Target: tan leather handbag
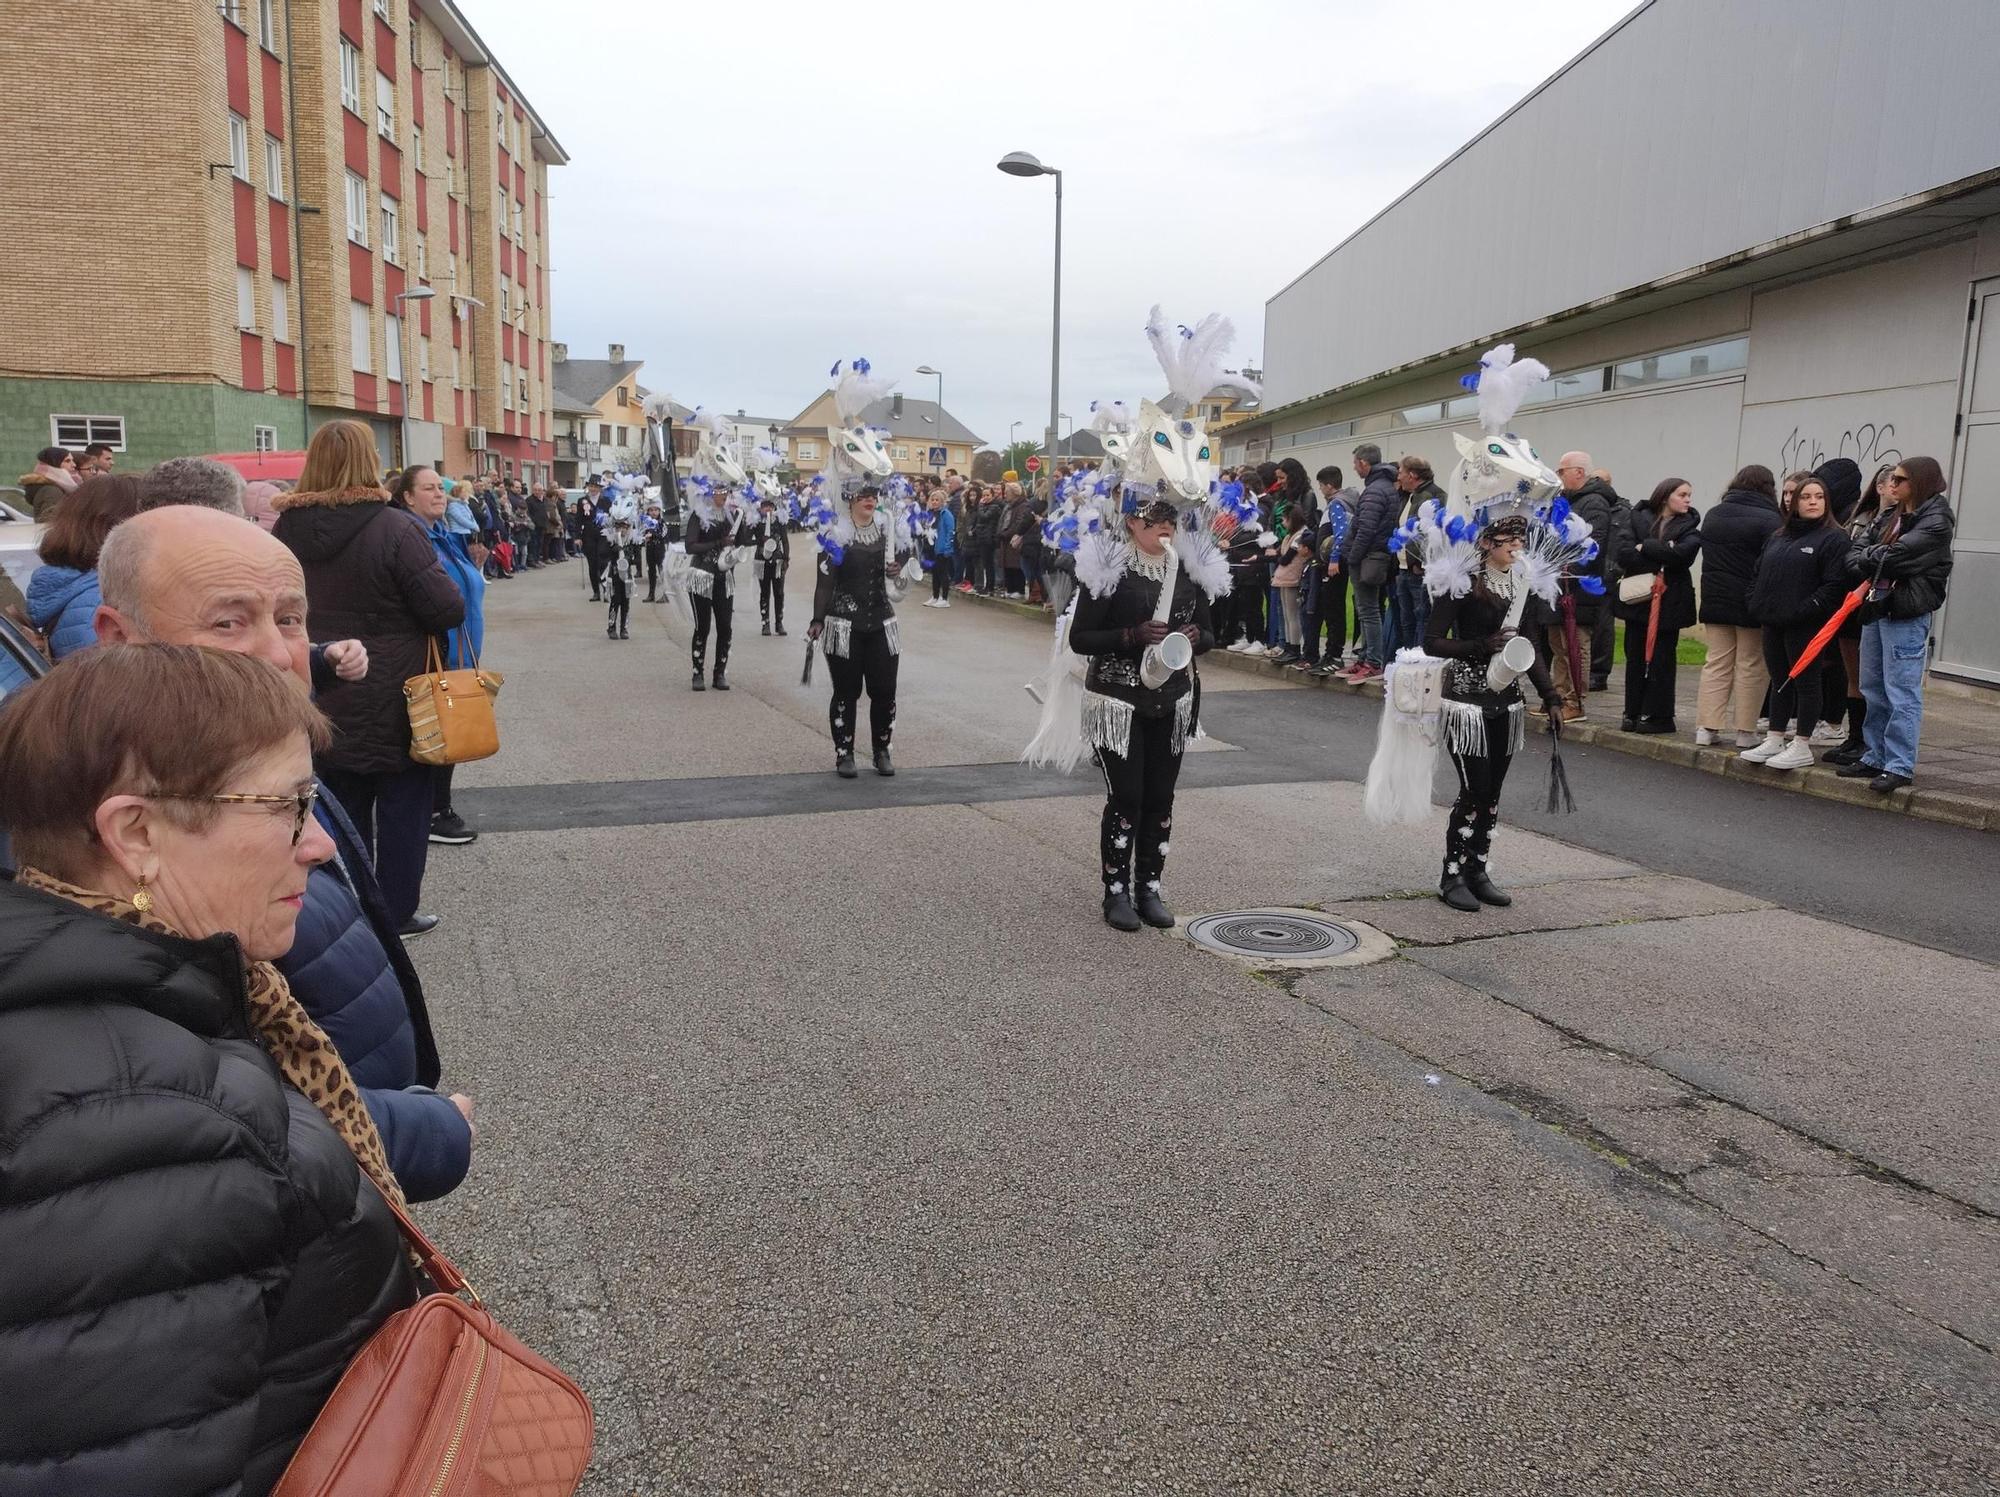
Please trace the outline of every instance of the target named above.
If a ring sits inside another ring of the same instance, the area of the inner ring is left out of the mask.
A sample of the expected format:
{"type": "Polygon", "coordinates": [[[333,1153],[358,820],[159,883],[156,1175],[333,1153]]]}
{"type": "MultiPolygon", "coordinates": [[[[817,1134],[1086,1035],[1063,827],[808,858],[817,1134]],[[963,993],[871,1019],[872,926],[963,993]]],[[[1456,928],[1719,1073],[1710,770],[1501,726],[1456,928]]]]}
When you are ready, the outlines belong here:
{"type": "Polygon", "coordinates": [[[389,1318],[353,1359],[274,1490],[273,1497],[572,1497],[586,1471],[595,1433],[590,1402],[572,1381],[501,1327],[457,1269],[394,1202],[388,1202],[424,1271],[439,1290],[389,1318]]]}
{"type": "Polygon", "coordinates": [[[498,752],[499,740],[493,701],[505,679],[499,672],[480,667],[476,655],[468,669],[446,670],[435,637],[430,641],[428,669],[424,674],[406,679],[404,690],[411,728],[410,757],[421,764],[455,765],[489,757],[498,752]]]}

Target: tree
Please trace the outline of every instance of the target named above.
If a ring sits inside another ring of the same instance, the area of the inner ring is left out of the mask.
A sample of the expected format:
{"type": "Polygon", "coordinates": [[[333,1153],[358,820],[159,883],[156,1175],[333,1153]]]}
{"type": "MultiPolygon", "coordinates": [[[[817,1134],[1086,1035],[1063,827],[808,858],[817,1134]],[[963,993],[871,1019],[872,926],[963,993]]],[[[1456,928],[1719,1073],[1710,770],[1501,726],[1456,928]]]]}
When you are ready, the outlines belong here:
{"type": "Polygon", "coordinates": [[[1022,440],[1011,445],[1004,450],[1002,468],[1026,475],[1026,459],[1039,450],[1039,444],[1022,440]]]}

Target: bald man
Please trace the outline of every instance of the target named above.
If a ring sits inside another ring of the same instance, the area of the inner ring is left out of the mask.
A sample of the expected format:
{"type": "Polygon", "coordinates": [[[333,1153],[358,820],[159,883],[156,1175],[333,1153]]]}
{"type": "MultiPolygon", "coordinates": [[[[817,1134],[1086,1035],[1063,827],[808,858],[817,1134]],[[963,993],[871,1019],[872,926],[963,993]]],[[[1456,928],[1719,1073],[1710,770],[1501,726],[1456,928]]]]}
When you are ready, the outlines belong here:
{"type": "MultiPolygon", "coordinates": [[[[347,1061],[384,1142],[391,1166],[411,1200],[435,1199],[453,1189],[470,1169],[472,1100],[433,1091],[441,1071],[420,980],[389,915],[361,839],[337,802],[322,785],[315,812],[337,848],[336,859],[311,873],[293,947],[278,964],[296,996],[347,1061]]],[[[178,505],[139,514],[111,530],[98,559],[103,599],[94,620],[99,641],[201,645],[257,656],[309,683],[313,670],[303,573],[293,552],[253,523],[214,509],[178,505]]],[[[355,640],[327,645],[328,663],[352,680],[366,670],[366,653],[355,640]]]]}
{"type": "MultiPolygon", "coordinates": [[[[1553,680],[1564,701],[1565,720],[1583,719],[1586,692],[1606,689],[1609,681],[1595,669],[1598,650],[1595,639],[1600,623],[1610,624],[1611,610],[1601,596],[1578,589],[1572,579],[1565,578],[1557,616],[1573,613],[1574,629],[1561,621],[1549,628],[1547,642],[1551,655],[1553,680]],[[1576,670],[1572,671],[1572,632],[1576,670]]],[[[1616,495],[1607,484],[1593,475],[1591,455],[1582,451],[1569,451],[1558,460],[1556,471],[1573,512],[1589,523],[1600,550],[1597,560],[1584,566],[1585,573],[1602,578],[1606,576],[1616,495]]],[[[1603,662],[1608,673],[1608,656],[1603,662]]]]}

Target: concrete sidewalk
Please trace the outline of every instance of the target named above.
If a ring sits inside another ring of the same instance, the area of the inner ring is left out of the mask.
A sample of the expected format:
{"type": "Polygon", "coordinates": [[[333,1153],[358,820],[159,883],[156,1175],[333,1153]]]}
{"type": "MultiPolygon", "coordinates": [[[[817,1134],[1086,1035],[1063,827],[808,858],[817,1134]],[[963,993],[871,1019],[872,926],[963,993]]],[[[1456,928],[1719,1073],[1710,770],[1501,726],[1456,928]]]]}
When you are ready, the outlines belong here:
{"type": "MultiPolygon", "coordinates": [[[[1565,739],[1781,789],[1981,831],[2000,832],[2000,691],[1933,678],[1927,686],[1919,752],[1917,784],[1883,796],[1869,789],[1867,780],[1839,779],[1833,766],[1817,765],[1804,771],[1778,771],[1743,760],[1733,744],[1698,748],[1693,741],[1694,704],[1701,668],[1681,667],[1676,683],[1678,734],[1671,736],[1640,735],[1619,731],[1624,672],[1615,670],[1611,691],[1593,694],[1586,705],[1592,716],[1564,728],[1565,739]]],[[[1380,698],[1380,683],[1358,686],[1341,680],[1314,676],[1252,657],[1217,650],[1204,657],[1204,664],[1304,686],[1380,698]]],[[[953,599],[1045,618],[1040,605],[954,592],[953,599]]]]}

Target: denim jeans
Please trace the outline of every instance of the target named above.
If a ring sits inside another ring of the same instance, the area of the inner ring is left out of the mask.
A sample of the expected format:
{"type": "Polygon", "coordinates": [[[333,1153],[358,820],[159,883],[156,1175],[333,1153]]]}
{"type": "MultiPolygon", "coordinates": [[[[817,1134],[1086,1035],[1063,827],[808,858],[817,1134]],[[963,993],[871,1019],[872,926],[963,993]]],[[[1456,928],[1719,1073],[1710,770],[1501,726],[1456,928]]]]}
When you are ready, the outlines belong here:
{"type": "Polygon", "coordinates": [[[1862,762],[1889,773],[1913,777],[1923,708],[1922,696],[1931,614],[1907,620],[1883,619],[1863,626],[1860,646],[1861,690],[1867,705],[1862,762]]]}
{"type": "Polygon", "coordinates": [[[1384,663],[1382,605],[1384,586],[1371,585],[1355,580],[1352,585],[1357,621],[1362,634],[1362,660],[1379,667],[1384,663]]]}
{"type": "Polygon", "coordinates": [[[1394,603],[1395,634],[1392,642],[1385,643],[1386,652],[1392,659],[1396,650],[1422,647],[1430,611],[1430,599],[1421,575],[1400,569],[1395,575],[1392,584],[1394,603]]]}

